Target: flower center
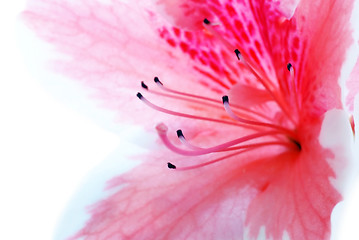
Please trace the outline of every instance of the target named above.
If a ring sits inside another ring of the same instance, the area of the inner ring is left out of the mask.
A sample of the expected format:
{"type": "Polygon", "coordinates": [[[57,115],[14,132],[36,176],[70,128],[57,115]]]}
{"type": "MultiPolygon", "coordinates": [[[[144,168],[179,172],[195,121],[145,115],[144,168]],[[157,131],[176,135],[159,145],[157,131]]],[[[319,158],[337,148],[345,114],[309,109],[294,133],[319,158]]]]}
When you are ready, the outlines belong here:
{"type": "Polygon", "coordinates": [[[179,170],[189,170],[213,164],[243,153],[265,147],[274,146],[281,146],[284,151],[293,151],[300,152],[302,148],[296,131],[297,121],[296,115],[291,114],[293,107],[298,114],[300,108],[297,93],[297,89],[294,72],[294,68],[290,62],[286,67],[290,75],[287,84],[287,89],[292,91],[290,104],[272,82],[265,78],[248,60],[244,58],[239,49],[233,47],[218,33],[213,28],[209,20],[206,18],[203,22],[206,29],[215,36],[226,46],[232,49],[241,63],[251,72],[276,104],[282,115],[286,117],[288,124],[284,125],[260,111],[247,106],[236,104],[230,104],[230,100],[227,95],[222,97],[222,101],[204,96],[179,91],[166,87],[156,76],[153,80],[160,91],[150,89],[143,81],[140,86],[147,92],[159,97],[198,105],[205,109],[208,109],[207,113],[213,113],[209,108],[213,108],[217,109],[216,114],[220,109],[225,111],[227,118],[220,115],[214,118],[196,114],[192,114],[175,111],[156,105],[145,98],[141,93],[137,93],[137,97],[148,106],[155,110],[175,116],[196,120],[212,122],[218,124],[229,125],[250,130],[251,134],[246,135],[214,146],[205,148],[197,146],[187,141],[181,129],[177,130],[177,136],[183,147],[179,147],[172,143],[167,134],[168,130],[167,126],[162,123],[158,124],[156,128],[158,135],[166,147],[175,153],[186,156],[198,156],[208,154],[212,156],[217,153],[222,153],[220,157],[215,157],[211,160],[188,166],[179,167],[171,162],[167,164],[168,168],[179,170]]]}

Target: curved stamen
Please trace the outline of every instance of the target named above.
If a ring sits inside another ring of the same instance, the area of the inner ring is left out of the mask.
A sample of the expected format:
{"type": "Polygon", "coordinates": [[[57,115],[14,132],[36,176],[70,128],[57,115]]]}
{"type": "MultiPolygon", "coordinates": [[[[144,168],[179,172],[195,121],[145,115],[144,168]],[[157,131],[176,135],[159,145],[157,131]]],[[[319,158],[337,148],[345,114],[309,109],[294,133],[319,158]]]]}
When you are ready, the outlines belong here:
{"type": "Polygon", "coordinates": [[[163,123],[156,125],[156,129],[159,136],[164,144],[172,151],[182,155],[189,156],[197,156],[221,151],[229,148],[230,147],[234,146],[247,141],[259,138],[266,136],[279,134],[279,132],[277,131],[271,131],[260,133],[253,134],[249,135],[233,140],[227,142],[213,147],[200,149],[191,151],[185,150],[184,150],[173,145],[170,141],[167,136],[167,132],[168,128],[163,123]]]}
{"type": "MultiPolygon", "coordinates": [[[[183,96],[206,101],[216,103],[214,104],[219,104],[219,103],[218,99],[211,98],[182,92],[171,89],[167,87],[160,81],[158,77],[154,77],[154,81],[157,85],[161,89],[165,91],[183,96]]],[[[234,108],[244,111],[249,112],[249,113],[268,120],[272,120],[266,116],[258,112],[256,112],[252,110],[251,109],[236,105],[233,105],[234,108]]],[[[168,97],[172,97],[181,100],[194,101],[183,98],[176,97],[171,95],[167,95],[151,90],[151,92],[160,95],[168,97]]],[[[198,103],[205,104],[209,104],[207,103],[200,102],[198,103]]],[[[144,89],[148,90],[148,87],[144,89]]],[[[252,118],[256,119],[256,118],[252,116],[252,118]]]]}
{"type": "Polygon", "coordinates": [[[266,123],[253,121],[245,119],[242,118],[236,115],[231,109],[229,104],[229,100],[228,96],[223,96],[222,99],[225,110],[229,116],[235,120],[236,120],[243,123],[248,124],[260,126],[269,127],[283,132],[295,138],[295,136],[293,136],[293,133],[287,129],[277,125],[266,123]]]}
{"type": "Polygon", "coordinates": [[[288,63],[287,66],[287,68],[290,74],[290,79],[289,77],[291,92],[295,93],[292,95],[294,99],[294,103],[296,108],[297,113],[299,114],[299,109],[298,92],[297,86],[295,80],[295,72],[293,65],[290,63],[288,63]]]}
{"type": "Polygon", "coordinates": [[[214,163],[219,162],[226,159],[240,154],[248,150],[247,149],[245,150],[239,151],[216,159],[203,163],[196,165],[194,165],[186,167],[178,167],[175,165],[169,162],[167,164],[168,168],[178,170],[188,170],[195,169],[209,165],[213,164],[214,163]]]}
{"type": "Polygon", "coordinates": [[[193,98],[197,98],[203,100],[209,101],[211,102],[218,103],[218,100],[216,99],[205,97],[197,95],[186,93],[178,91],[165,87],[162,82],[161,83],[157,76],[156,78],[155,76],[154,81],[157,85],[159,87],[163,90],[169,92],[176,94],[193,98]]]}
{"type": "Polygon", "coordinates": [[[145,98],[142,94],[138,92],[137,95],[138,98],[144,103],[148,106],[158,111],[168,114],[177,116],[182,117],[199,120],[209,121],[224,124],[231,125],[235,126],[244,127],[244,125],[228,121],[217,119],[204,117],[188,114],[172,111],[158,106],[152,103],[145,98]]]}
{"type": "MultiPolygon", "coordinates": [[[[247,144],[234,147],[230,147],[224,150],[218,152],[231,151],[249,148],[256,148],[264,146],[275,145],[280,145],[289,147],[293,148],[293,143],[296,145],[294,146],[297,150],[298,147],[299,149],[298,144],[300,144],[293,140],[290,141],[292,142],[280,141],[271,141],[259,143],[247,144]]],[[[182,130],[177,130],[177,136],[183,145],[193,150],[202,150],[205,148],[198,147],[188,142],[184,136],[182,130]]]]}
{"type": "Polygon", "coordinates": [[[257,148],[265,146],[281,145],[284,146],[291,148],[297,149],[298,148],[298,144],[297,146],[296,142],[294,146],[293,143],[289,142],[281,141],[270,141],[266,142],[258,143],[243,145],[236,147],[232,147],[225,150],[226,151],[230,151],[242,149],[253,148],[257,148]]]}
{"type": "Polygon", "coordinates": [[[169,162],[167,164],[168,168],[178,170],[190,170],[199,168],[213,164],[235,156],[241,154],[245,152],[251,151],[256,149],[259,147],[264,147],[269,145],[263,145],[253,148],[249,148],[241,150],[231,154],[226,155],[222,157],[217,158],[210,161],[195,165],[184,167],[179,167],[169,162]]]}
{"type": "Polygon", "coordinates": [[[176,133],[177,133],[177,137],[178,137],[182,144],[189,148],[193,150],[203,150],[203,148],[198,147],[191,144],[187,141],[183,134],[182,130],[178,129],[176,133]]]}
{"type": "Polygon", "coordinates": [[[273,83],[273,82],[266,78],[265,77],[265,73],[258,69],[255,69],[251,63],[240,54],[240,55],[237,54],[241,52],[233,46],[226,40],[225,40],[221,34],[220,34],[215,30],[207,19],[205,19],[203,23],[203,25],[207,31],[208,31],[223,43],[227,48],[231,50],[235,49],[237,50],[234,50],[237,56],[237,57],[246,67],[257,79],[264,87],[268,93],[272,96],[273,99],[283,111],[291,122],[295,125],[295,121],[289,113],[287,109],[288,105],[283,101],[283,97],[282,95],[278,96],[274,91],[275,87],[273,83]]]}
{"type": "Polygon", "coordinates": [[[141,82],[141,87],[145,89],[148,92],[155,95],[161,96],[178,100],[185,101],[190,103],[194,103],[199,104],[206,107],[212,107],[218,109],[223,109],[223,107],[218,105],[217,105],[219,101],[216,101],[216,104],[206,102],[195,99],[191,99],[187,97],[183,97],[170,94],[168,94],[156,91],[156,90],[149,89],[145,83],[143,82],[141,82]]]}
{"type": "MultiPolygon", "coordinates": [[[[275,88],[273,84],[270,80],[264,80],[264,78],[260,76],[257,72],[251,65],[251,64],[246,61],[238,49],[235,49],[234,51],[239,61],[241,61],[250,71],[263,86],[268,93],[270,94],[273,99],[286,115],[291,122],[294,123],[296,122],[294,120],[287,110],[287,105],[282,103],[284,102],[284,101],[279,98],[272,89],[275,88]]],[[[283,97],[281,94],[280,97],[281,95],[283,99],[283,97]]]]}

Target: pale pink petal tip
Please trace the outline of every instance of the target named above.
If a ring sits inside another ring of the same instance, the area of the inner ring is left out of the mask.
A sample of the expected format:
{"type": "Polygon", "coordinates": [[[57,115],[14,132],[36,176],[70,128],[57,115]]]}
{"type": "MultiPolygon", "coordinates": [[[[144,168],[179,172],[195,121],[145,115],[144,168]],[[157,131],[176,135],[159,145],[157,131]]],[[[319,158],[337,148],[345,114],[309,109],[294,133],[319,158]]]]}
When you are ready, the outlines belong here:
{"type": "Polygon", "coordinates": [[[353,117],[354,127],[355,139],[356,149],[356,158],[358,163],[359,161],[359,126],[359,93],[354,99],[354,112],[353,117]]]}
{"type": "Polygon", "coordinates": [[[327,112],[324,118],[319,139],[322,146],[331,150],[333,157],[328,159],[328,162],[332,168],[335,172],[335,177],[331,179],[331,182],[340,193],[343,194],[346,192],[349,181],[347,180],[352,180],[353,173],[357,171],[356,168],[358,165],[354,157],[354,152],[356,151],[354,145],[354,136],[351,125],[350,121],[348,119],[348,114],[343,110],[339,110],[335,109],[327,112]]]}
{"type": "Polygon", "coordinates": [[[350,75],[349,79],[346,83],[346,86],[349,91],[346,97],[346,104],[351,112],[354,108],[354,100],[355,96],[359,94],[359,57],[350,75]]]}

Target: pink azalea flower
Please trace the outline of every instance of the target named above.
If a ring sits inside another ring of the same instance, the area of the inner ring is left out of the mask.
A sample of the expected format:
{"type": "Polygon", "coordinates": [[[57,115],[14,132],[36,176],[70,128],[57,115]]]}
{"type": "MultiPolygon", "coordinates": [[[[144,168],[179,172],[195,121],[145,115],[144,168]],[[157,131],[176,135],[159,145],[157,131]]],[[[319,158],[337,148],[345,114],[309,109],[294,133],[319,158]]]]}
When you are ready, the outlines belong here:
{"type": "MultiPolygon", "coordinates": [[[[53,68],[90,86],[107,107],[119,112],[122,120],[143,125],[150,129],[155,125],[160,140],[153,151],[142,157],[143,163],[128,173],[111,180],[108,188],[120,187],[117,192],[92,207],[90,221],[71,239],[174,239],[329,239],[331,230],[330,218],[334,206],[342,199],[343,181],[350,162],[353,137],[348,114],[342,110],[341,89],[338,81],[348,48],[353,43],[349,21],[353,1],[317,0],[287,1],[243,0],[165,0],[130,3],[115,1],[108,3],[82,0],[74,3],[58,0],[31,0],[23,16],[27,23],[43,38],[72,58],[53,62],[53,68]],[[153,83],[149,80],[158,75],[153,83]]],[[[357,88],[348,99],[350,107],[357,88]]]]}

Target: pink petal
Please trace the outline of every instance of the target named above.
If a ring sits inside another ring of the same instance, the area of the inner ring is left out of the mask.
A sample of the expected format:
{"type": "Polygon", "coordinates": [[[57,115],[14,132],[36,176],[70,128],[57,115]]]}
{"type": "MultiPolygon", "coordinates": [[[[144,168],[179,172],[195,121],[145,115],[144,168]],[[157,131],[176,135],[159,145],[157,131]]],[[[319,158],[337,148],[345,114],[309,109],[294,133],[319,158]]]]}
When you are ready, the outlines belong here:
{"type": "Polygon", "coordinates": [[[309,1],[301,1],[294,16],[298,18],[298,29],[302,31],[301,39],[305,39],[306,51],[302,59],[304,60],[300,70],[305,75],[302,76],[301,89],[303,97],[303,106],[307,106],[311,114],[319,114],[329,109],[342,107],[340,100],[340,89],[338,82],[342,65],[346,56],[346,52],[353,41],[351,33],[350,24],[345,24],[349,22],[353,1],[318,1],[314,3],[309,1]]]}
{"type": "MultiPolygon", "coordinates": [[[[198,84],[192,79],[199,79],[197,71],[192,70],[185,61],[179,61],[184,58],[182,53],[163,43],[158,35],[155,17],[142,6],[135,3],[129,4],[113,1],[111,5],[101,4],[96,1],[81,0],[74,4],[69,1],[30,0],[27,9],[23,14],[24,21],[42,38],[54,45],[58,51],[71,57],[67,59],[54,61],[51,66],[56,70],[82,82],[93,90],[93,96],[102,100],[104,106],[121,113],[121,118],[133,123],[140,122],[144,125],[154,125],[146,120],[155,118],[161,121],[169,118],[164,115],[160,115],[155,111],[149,111],[139,119],[138,114],[148,108],[136,98],[136,92],[141,90],[140,83],[144,80],[152,89],[157,87],[150,84],[154,76],[159,76],[164,84],[170,83],[171,88],[184,89],[195,89],[207,96],[213,96],[215,93],[202,84],[198,84]]],[[[172,102],[161,101],[156,104],[164,103],[164,106],[171,106],[172,102]]],[[[215,97],[220,99],[221,94],[216,93],[215,97]]]]}
{"type": "MultiPolygon", "coordinates": [[[[183,52],[188,54],[193,60],[200,64],[193,66],[205,76],[213,80],[218,86],[227,89],[232,85],[238,82],[251,82],[248,78],[249,73],[245,71],[243,66],[235,62],[235,56],[233,52],[235,48],[240,48],[244,56],[258,66],[261,70],[266,72],[270,78],[275,76],[274,67],[271,60],[269,49],[271,45],[270,36],[265,36],[274,32],[264,28],[263,26],[276,21],[279,14],[274,6],[268,4],[260,1],[254,2],[238,1],[234,2],[226,1],[159,1],[159,3],[164,5],[168,15],[173,18],[172,23],[176,26],[170,28],[165,25],[161,31],[161,36],[173,46],[180,48],[183,52]],[[209,32],[203,30],[203,22],[198,20],[198,11],[202,20],[206,18],[214,24],[213,28],[227,43],[222,42],[218,37],[209,32]],[[172,8],[173,2],[177,2],[178,8],[172,8]],[[264,36],[260,35],[265,31],[266,32],[264,36]]],[[[282,66],[285,70],[286,63],[282,66]]]]}
{"type": "MultiPolygon", "coordinates": [[[[281,239],[285,231],[291,239],[329,239],[330,235],[330,220],[331,212],[333,208],[341,198],[340,194],[332,184],[331,178],[337,178],[337,173],[344,173],[343,167],[337,168],[338,172],[334,172],[333,166],[329,164],[336,157],[336,164],[348,165],[347,158],[340,158],[344,155],[335,156],[331,151],[322,147],[318,140],[318,134],[322,123],[312,123],[310,124],[311,130],[305,129],[301,130],[313,133],[304,140],[305,144],[300,153],[296,156],[280,155],[276,157],[276,161],[261,162],[252,166],[254,175],[247,179],[262,179],[258,183],[262,187],[263,191],[255,198],[248,209],[247,222],[252,237],[257,235],[261,227],[265,227],[266,234],[267,238],[281,239]]],[[[348,122],[346,122],[346,134],[351,131],[348,122]]],[[[346,138],[345,143],[341,142],[344,147],[351,138],[346,138]]],[[[336,132],[331,128],[331,133],[336,132]]]]}
{"type": "Polygon", "coordinates": [[[359,93],[359,57],[358,59],[348,81],[346,82],[349,92],[347,96],[346,97],[346,104],[351,112],[352,111],[354,110],[354,100],[355,96],[359,93]]]}
{"type": "Polygon", "coordinates": [[[172,46],[181,49],[197,62],[202,64],[194,67],[217,83],[218,87],[227,88],[238,82],[250,82],[248,75],[241,66],[235,66],[230,56],[234,48],[239,47],[245,58],[253,63],[266,79],[276,84],[279,80],[280,87],[286,94],[290,94],[286,87],[288,75],[285,65],[289,62],[295,67],[299,96],[304,108],[311,112],[306,114],[322,115],[328,109],[341,107],[340,96],[340,88],[337,81],[340,75],[340,71],[349,46],[352,41],[351,31],[349,21],[353,1],[340,2],[336,1],[318,1],[314,3],[310,1],[301,1],[297,8],[292,20],[284,20],[278,4],[271,4],[265,1],[240,1],[231,3],[226,1],[181,1],[180,8],[172,8],[175,1],[159,1],[167,11],[165,12],[175,20],[171,21],[178,27],[171,28],[165,27],[161,31],[161,36],[172,46]],[[212,22],[217,25],[212,27],[233,47],[228,47],[217,39],[202,33],[198,20],[199,16],[208,18],[212,22]],[[195,45],[195,53],[190,49],[195,45]],[[189,31],[185,29],[196,29],[196,31],[189,31]]]}
{"type": "Polygon", "coordinates": [[[158,162],[164,162],[162,156],[157,154],[155,162],[147,163],[129,174],[113,180],[111,186],[125,186],[122,190],[91,208],[92,217],[84,229],[78,233],[77,237],[83,236],[87,239],[186,239],[233,239],[243,234],[244,216],[248,205],[256,190],[237,188],[240,184],[235,184],[235,171],[229,172],[228,176],[222,176],[223,166],[205,169],[199,172],[186,173],[182,172],[174,173],[158,166],[158,162]],[[189,189],[188,185],[194,186],[189,189]]]}
{"type": "MultiPolygon", "coordinates": [[[[88,239],[139,239],[156,237],[156,239],[243,239],[246,233],[254,239],[264,225],[267,238],[280,239],[285,232],[293,239],[328,239],[330,232],[330,222],[331,210],[341,198],[337,188],[341,186],[330,180],[347,173],[346,169],[348,165],[345,147],[352,138],[345,136],[351,133],[349,123],[344,114],[340,114],[340,119],[323,129],[325,143],[319,142],[319,133],[323,121],[312,122],[304,132],[311,132],[306,138],[301,152],[276,153],[276,150],[265,148],[258,151],[226,160],[218,164],[187,172],[168,171],[164,166],[168,160],[180,164],[189,161],[206,161],[208,157],[200,159],[187,160],[180,156],[174,155],[165,150],[158,149],[151,157],[145,156],[148,161],[126,175],[113,179],[110,183],[110,188],[121,188],[115,194],[90,208],[92,216],[88,223],[76,236],[88,239]],[[340,137],[332,124],[346,127],[340,137]],[[336,146],[326,132],[336,136],[336,146]],[[323,148],[321,144],[331,147],[334,152],[323,148]]],[[[217,134],[201,134],[200,139],[212,139],[217,134]]]]}
{"type": "MultiPolygon", "coordinates": [[[[73,56],[74,61],[65,63],[57,63],[57,68],[83,80],[98,90],[97,94],[106,101],[106,105],[117,109],[122,106],[130,106],[129,98],[123,98],[125,90],[117,88],[120,79],[125,77],[128,81],[121,81],[121,87],[132,87],[139,84],[137,80],[160,74],[173,86],[182,85],[182,90],[188,85],[210,95],[219,96],[238,82],[251,82],[246,71],[233,61],[233,51],[214,37],[199,30],[198,17],[207,16],[213,23],[221,23],[215,28],[228,43],[243,50],[242,54],[258,68],[268,80],[277,84],[277,79],[287,79],[286,63],[291,62],[296,70],[299,90],[304,106],[317,114],[333,107],[341,107],[340,98],[340,89],[337,82],[347,45],[351,42],[350,32],[345,22],[348,22],[351,9],[351,1],[340,3],[338,7],[326,1],[317,3],[321,10],[316,14],[310,14],[314,7],[311,1],[302,1],[296,10],[295,19],[284,21],[278,4],[263,2],[240,2],[232,3],[213,1],[186,1],[180,4],[181,8],[172,8],[176,1],[159,1],[159,6],[163,6],[167,14],[173,14],[174,21],[179,27],[190,24],[197,26],[195,32],[169,26],[159,19],[148,9],[147,16],[142,13],[147,11],[142,7],[115,3],[111,6],[103,6],[91,1],[82,2],[81,6],[60,2],[49,3],[45,0],[39,0],[30,5],[25,17],[43,37],[55,44],[61,50],[73,56]],[[190,65],[180,64],[186,61],[177,61],[176,56],[183,57],[179,52],[186,54],[193,60],[190,65]],[[155,28],[168,45],[163,46],[154,32],[155,28]],[[338,35],[341,39],[324,37],[338,35]],[[140,60],[142,66],[134,64],[140,60]],[[196,82],[206,87],[202,89],[196,82]],[[156,65],[147,63],[152,63],[156,58],[156,65]],[[90,9],[96,9],[92,15],[90,9]],[[173,74],[175,70],[182,74],[173,74]]],[[[285,90],[285,81],[279,83],[281,88],[285,90]]]]}
{"type": "Polygon", "coordinates": [[[249,106],[253,107],[264,104],[268,102],[273,100],[271,96],[269,95],[267,91],[242,84],[238,83],[231,88],[229,92],[229,96],[231,100],[231,103],[243,104],[241,105],[245,106],[249,106]],[[255,98],[252,96],[256,96],[255,98]]]}

